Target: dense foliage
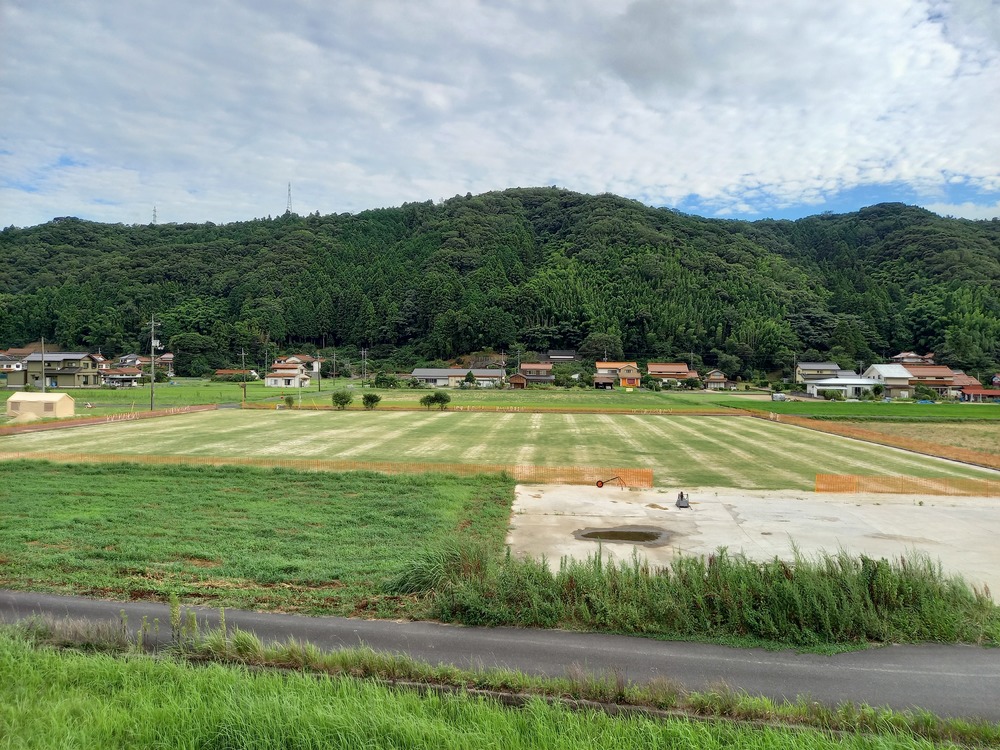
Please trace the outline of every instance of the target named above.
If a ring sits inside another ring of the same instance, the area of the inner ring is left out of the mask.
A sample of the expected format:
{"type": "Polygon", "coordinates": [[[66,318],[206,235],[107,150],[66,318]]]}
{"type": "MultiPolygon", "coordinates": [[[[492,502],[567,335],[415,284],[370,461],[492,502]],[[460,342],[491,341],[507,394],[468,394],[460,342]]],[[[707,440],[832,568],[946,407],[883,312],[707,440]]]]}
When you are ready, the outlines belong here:
{"type": "Polygon", "coordinates": [[[687,361],[744,375],[791,367],[794,361],[831,357],[852,368],[904,349],[934,350],[941,361],[981,375],[1000,361],[1000,221],[949,220],[903,204],[881,204],[851,214],[815,216],[797,221],[742,222],[702,219],[608,195],[588,196],[552,188],[519,189],[342,215],[294,215],[229,224],[105,225],[66,217],[26,229],[10,227],[0,233],[0,349],[45,337],[66,348],[85,348],[115,355],[148,346],[148,321],[154,313],[162,323],[157,335],[176,355],[175,368],[183,375],[238,363],[241,346],[256,364],[280,347],[346,351],[367,346],[369,358],[404,367],[487,348],[538,351],[570,347],[593,356],[687,361]]]}

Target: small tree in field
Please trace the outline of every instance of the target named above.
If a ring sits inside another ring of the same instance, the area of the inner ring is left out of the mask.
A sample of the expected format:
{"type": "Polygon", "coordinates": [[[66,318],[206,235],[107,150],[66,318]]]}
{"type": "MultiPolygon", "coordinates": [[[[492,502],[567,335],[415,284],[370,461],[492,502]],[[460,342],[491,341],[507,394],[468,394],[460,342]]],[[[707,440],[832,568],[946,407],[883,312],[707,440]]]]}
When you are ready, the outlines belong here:
{"type": "Polygon", "coordinates": [[[365,393],[362,398],[364,408],[368,410],[373,410],[381,400],[381,396],[373,393],[365,393]]]}
{"type": "Polygon", "coordinates": [[[333,393],[331,397],[333,405],[339,410],[343,410],[344,409],[353,402],[353,394],[346,390],[338,390],[333,393]]]}
{"type": "Polygon", "coordinates": [[[451,400],[451,396],[449,394],[442,391],[438,391],[440,392],[435,393],[433,397],[434,401],[438,406],[440,410],[446,409],[451,400]]]}
{"type": "Polygon", "coordinates": [[[286,395],[284,398],[284,402],[287,408],[293,408],[294,398],[290,395],[286,395]]]}
{"type": "Polygon", "coordinates": [[[435,394],[427,394],[422,396],[420,400],[420,404],[429,410],[436,402],[435,394]]]}
{"type": "Polygon", "coordinates": [[[464,377],[464,383],[470,386],[476,385],[476,378],[471,369],[464,377]]]}

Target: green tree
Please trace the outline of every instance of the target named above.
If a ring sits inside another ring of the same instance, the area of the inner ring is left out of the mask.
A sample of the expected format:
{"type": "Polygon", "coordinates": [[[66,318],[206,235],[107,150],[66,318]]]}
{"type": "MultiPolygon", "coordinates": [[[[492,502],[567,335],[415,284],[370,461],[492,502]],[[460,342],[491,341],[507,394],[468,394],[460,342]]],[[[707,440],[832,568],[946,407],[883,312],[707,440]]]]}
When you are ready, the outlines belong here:
{"type": "Polygon", "coordinates": [[[343,410],[352,403],[354,398],[352,393],[345,389],[339,389],[332,393],[331,397],[333,405],[339,410],[343,410]]]}
{"type": "Polygon", "coordinates": [[[363,405],[366,410],[373,410],[381,400],[381,396],[374,393],[365,393],[362,398],[363,405]]]}

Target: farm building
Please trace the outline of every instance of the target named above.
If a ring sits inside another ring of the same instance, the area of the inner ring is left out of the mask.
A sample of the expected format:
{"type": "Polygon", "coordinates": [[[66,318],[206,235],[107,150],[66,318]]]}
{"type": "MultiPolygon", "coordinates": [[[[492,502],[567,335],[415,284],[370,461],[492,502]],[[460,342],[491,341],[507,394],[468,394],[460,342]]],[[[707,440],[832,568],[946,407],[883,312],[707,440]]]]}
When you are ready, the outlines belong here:
{"type": "Polygon", "coordinates": [[[412,371],[410,377],[431,386],[458,387],[464,383],[468,373],[472,373],[477,387],[497,387],[502,385],[504,372],[497,369],[475,368],[471,369],[453,368],[417,368],[412,371]]]}
{"type": "Polygon", "coordinates": [[[27,420],[32,419],[72,417],[75,413],[75,403],[72,397],[64,393],[18,392],[8,398],[6,414],[11,417],[27,420]]]}

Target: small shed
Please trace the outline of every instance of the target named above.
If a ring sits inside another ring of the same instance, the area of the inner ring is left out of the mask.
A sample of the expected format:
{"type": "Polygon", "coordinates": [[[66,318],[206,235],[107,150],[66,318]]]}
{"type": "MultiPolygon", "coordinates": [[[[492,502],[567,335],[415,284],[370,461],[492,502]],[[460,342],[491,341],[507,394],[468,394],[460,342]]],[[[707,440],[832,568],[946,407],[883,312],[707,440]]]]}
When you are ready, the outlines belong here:
{"type": "Polygon", "coordinates": [[[528,381],[526,376],[519,373],[515,373],[508,378],[508,382],[512,389],[525,389],[528,381]]]}
{"type": "Polygon", "coordinates": [[[7,416],[23,420],[72,417],[75,413],[75,402],[72,397],[64,393],[18,392],[8,398],[6,412],[7,416]]]}

